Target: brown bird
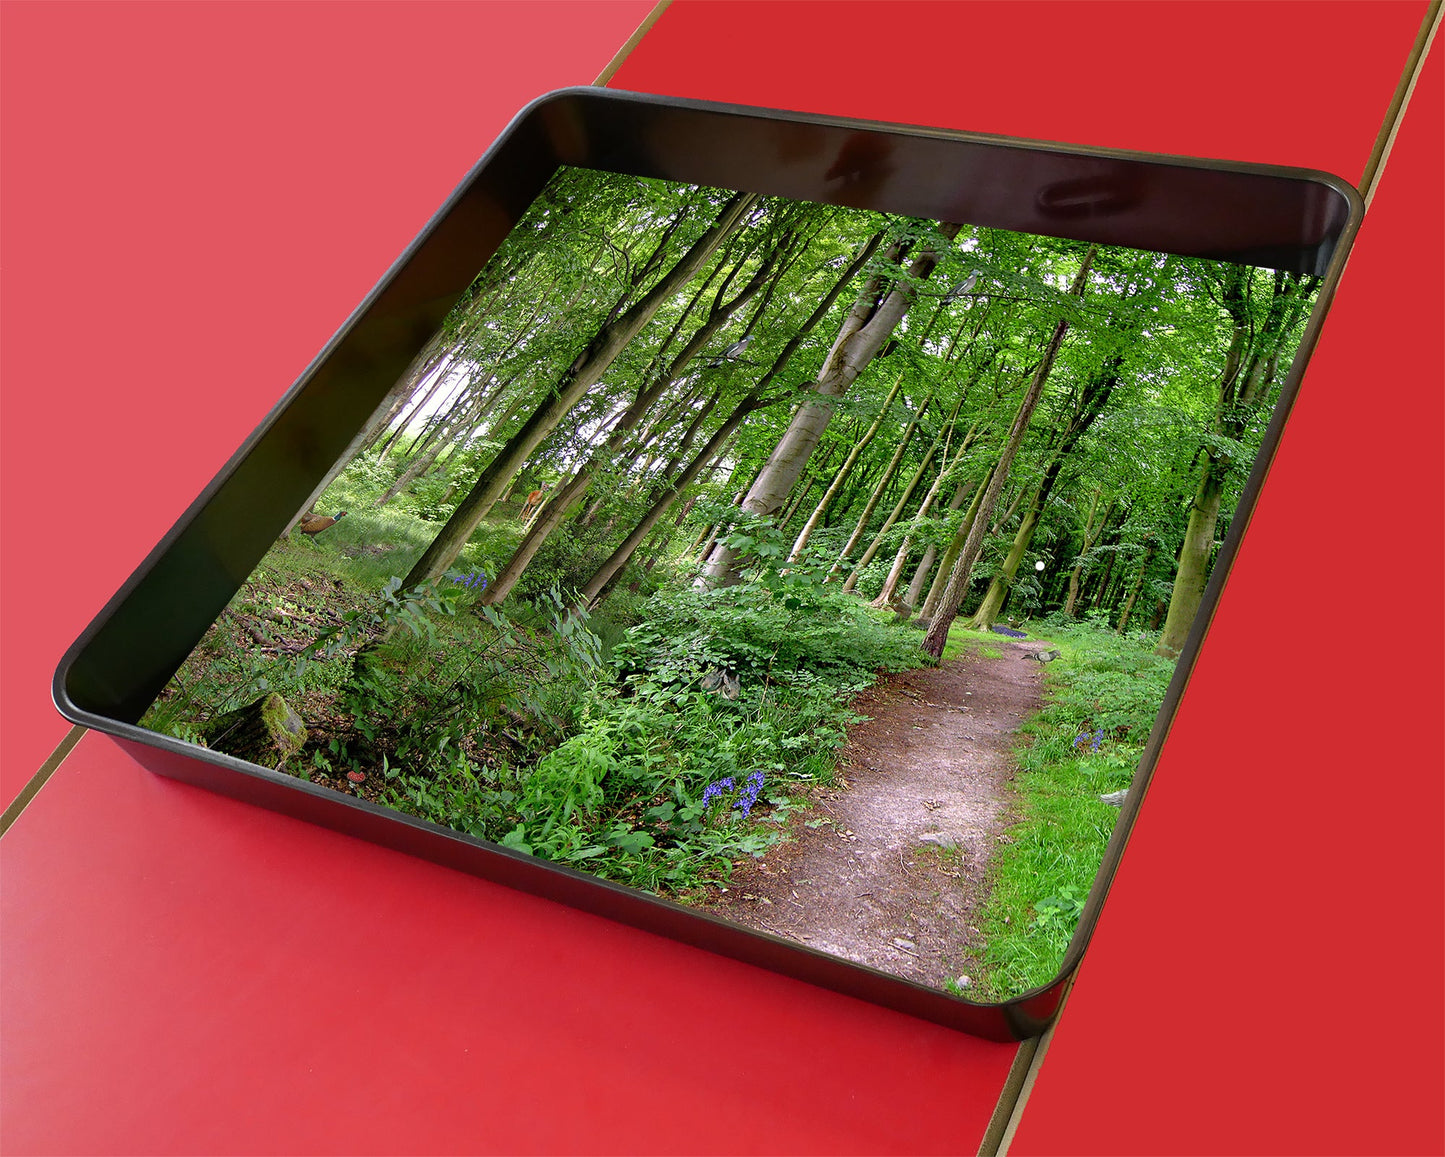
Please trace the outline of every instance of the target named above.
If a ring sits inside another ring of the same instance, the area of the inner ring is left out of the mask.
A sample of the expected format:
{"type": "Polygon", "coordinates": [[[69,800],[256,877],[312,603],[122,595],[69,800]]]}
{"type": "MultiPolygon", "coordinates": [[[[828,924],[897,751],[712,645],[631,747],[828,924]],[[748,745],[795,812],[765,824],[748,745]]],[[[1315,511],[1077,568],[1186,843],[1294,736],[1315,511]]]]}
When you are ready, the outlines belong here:
{"type": "Polygon", "coordinates": [[[334,517],[322,517],[314,513],[305,514],[298,524],[298,528],[304,534],[313,537],[332,526],[348,513],[340,510],[334,517]]]}

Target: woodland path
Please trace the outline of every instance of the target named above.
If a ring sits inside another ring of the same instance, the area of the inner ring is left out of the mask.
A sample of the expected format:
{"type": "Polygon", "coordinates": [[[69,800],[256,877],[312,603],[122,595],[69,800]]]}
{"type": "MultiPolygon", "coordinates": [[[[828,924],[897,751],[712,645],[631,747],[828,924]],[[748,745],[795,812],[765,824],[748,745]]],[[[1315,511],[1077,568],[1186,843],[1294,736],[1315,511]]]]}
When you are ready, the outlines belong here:
{"type": "Polygon", "coordinates": [[[933,987],[975,973],[981,944],[976,915],[982,901],[989,858],[1014,815],[1012,750],[1018,728],[1041,704],[1042,664],[1028,656],[1047,647],[1042,641],[1012,642],[1000,636],[997,659],[973,652],[935,668],[922,668],[882,679],[855,701],[854,710],[870,719],[852,727],[839,759],[840,781],[789,822],[789,840],[737,870],[726,892],[715,893],[708,910],[752,927],[933,987]]]}

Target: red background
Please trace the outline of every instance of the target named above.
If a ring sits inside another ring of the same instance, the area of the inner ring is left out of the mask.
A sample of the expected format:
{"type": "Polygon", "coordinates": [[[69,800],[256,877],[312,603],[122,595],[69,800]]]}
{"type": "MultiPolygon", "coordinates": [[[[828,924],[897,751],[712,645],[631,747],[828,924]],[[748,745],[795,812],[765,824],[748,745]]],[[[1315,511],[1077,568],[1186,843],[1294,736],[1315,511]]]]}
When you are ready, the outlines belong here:
{"type": "MultiPolygon", "coordinates": [[[[1012,1053],[152,777],[90,735],[4,839],[1,1143],[6,1151],[972,1151],[1012,1053]]],[[[1438,47],[1391,159],[1084,969],[1027,1108],[1014,1152],[1438,1152],[1441,1148],[1441,635],[1441,72],[1438,47]]],[[[648,4],[45,6],[3,7],[0,138],[3,143],[3,711],[0,795],[10,799],[65,731],[46,698],[58,656],[379,277],[515,109],[549,87],[590,81],[648,9],[648,4]]],[[[1319,167],[1358,180],[1425,4],[707,4],[671,7],[615,78],[617,87],[1101,145],[1319,167]]]]}

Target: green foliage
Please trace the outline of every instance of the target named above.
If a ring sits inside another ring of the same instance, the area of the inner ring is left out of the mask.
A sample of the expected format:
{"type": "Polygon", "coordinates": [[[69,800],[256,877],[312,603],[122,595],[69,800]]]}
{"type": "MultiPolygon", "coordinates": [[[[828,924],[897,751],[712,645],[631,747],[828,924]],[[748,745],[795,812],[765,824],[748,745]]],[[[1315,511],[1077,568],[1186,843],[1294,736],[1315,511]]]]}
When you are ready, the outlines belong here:
{"type": "Polygon", "coordinates": [[[1042,712],[1026,727],[1023,745],[1015,752],[1021,770],[1015,781],[1023,816],[994,854],[990,869],[990,894],[981,913],[987,946],[978,997],[1002,1000],[1048,981],[1058,970],[1120,812],[1098,797],[1129,786],[1173,672],[1174,663],[1152,654],[1153,637],[1122,639],[1106,628],[1050,621],[1035,629],[1063,654],[1047,667],[1047,702],[1042,712]]]}
{"type": "MultiPolygon", "coordinates": [[[[1000,569],[1039,485],[1055,482],[1026,555],[1049,566],[1015,576],[1005,609],[1010,618],[1042,616],[1062,604],[1065,578],[1077,559],[1090,583],[1110,564],[1118,584],[1082,623],[1045,621],[1064,657],[1047,668],[1051,699],[1020,755],[1024,818],[1000,856],[990,909],[989,987],[1011,993],[1049,976],[1070,936],[1116,812],[1096,798],[1129,782],[1171,671],[1138,628],[1169,589],[1194,494],[1206,465],[1225,475],[1219,535],[1231,514],[1304,316],[1277,309],[1300,286],[1268,271],[1100,247],[1084,297],[1068,294],[1084,245],[966,226],[948,243],[931,222],[762,199],[684,290],[671,296],[507,483],[514,495],[587,465],[594,478],[580,506],[542,546],[503,607],[478,607],[474,578],[499,574],[523,536],[520,497],[499,500],[440,585],[403,590],[400,581],[505,444],[604,326],[641,298],[712,221],[728,193],[619,175],[560,169],[442,324],[433,378],[422,378],[384,436],[346,467],[317,505],[349,515],[316,538],[278,542],[142,722],[194,742],[214,715],[274,691],[299,706],[312,736],[299,773],[511,848],[649,888],[677,891],[725,877],[736,860],[765,850],[811,785],[830,782],[855,695],[881,673],[919,664],[918,636],[825,581],[869,496],[914,420],[918,423],[861,541],[867,544],[950,419],[950,473],[927,519],[904,513],[856,584],[866,600],[880,590],[898,543],[945,546],[968,508],[944,509],[960,478],[979,483],[993,466],[1042,349],[1061,318],[1071,326],[996,505],[965,594],[965,613],[1000,569]],[[862,281],[881,294],[903,286],[914,300],[878,355],[842,397],[809,396],[833,412],[788,501],[800,503],[789,532],[733,504],[777,446],[798,391],[811,384],[862,281]],[[687,497],[699,496],[686,520],[666,521],[624,572],[592,620],[566,606],[644,513],[666,479],[763,383],[770,403],[751,413],[687,497]],[[1280,372],[1261,397],[1245,399],[1219,384],[1236,331],[1273,342],[1280,372]],[[714,525],[741,561],[740,583],[708,591],[692,589],[684,542],[714,525]],[[761,379],[872,234],[906,242],[901,258],[884,244],[766,384],[761,379]],[[676,363],[708,313],[796,239],[769,286],[676,363]],[[800,560],[787,561],[795,533],[877,417],[879,424],[800,560]],[[383,502],[395,485],[435,430],[436,462],[383,502]],[[616,423],[651,383],[663,391],[633,427],[616,423]],[[1128,638],[1113,634],[1123,596],[1140,582],[1128,638]],[[940,256],[931,278],[912,278],[908,264],[928,245],[940,256]],[[1077,438],[1089,391],[1118,377],[1077,438]],[[745,357],[722,353],[746,335],[745,357]]],[[[953,629],[944,655],[1000,656],[998,636],[953,629]]],[[[922,476],[911,510],[933,480],[922,476]]]]}

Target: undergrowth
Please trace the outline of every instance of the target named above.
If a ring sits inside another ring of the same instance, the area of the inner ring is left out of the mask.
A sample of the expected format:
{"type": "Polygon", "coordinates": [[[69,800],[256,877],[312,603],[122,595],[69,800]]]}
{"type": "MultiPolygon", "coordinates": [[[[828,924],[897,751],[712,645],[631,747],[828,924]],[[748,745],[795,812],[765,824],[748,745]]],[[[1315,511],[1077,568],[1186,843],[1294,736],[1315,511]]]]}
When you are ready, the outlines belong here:
{"type": "Polygon", "coordinates": [[[144,726],[205,743],[211,719],[270,692],[280,693],[307,719],[309,742],[283,770],[505,846],[650,890],[676,892],[726,878],[735,862],[771,847],[812,786],[831,783],[847,726],[858,719],[847,704],[879,674],[920,664],[917,636],[822,581],[824,569],[806,562],[781,570],[780,536],[762,523],[738,530],[731,541],[757,568],[751,580],[713,592],[681,585],[647,599],[620,593],[596,619],[572,611],[557,586],[489,608],[477,603],[493,555],[515,543],[514,525],[481,535],[442,583],[402,591],[400,575],[433,531],[400,499],[376,509],[387,476],[364,460],[338,479],[320,509],[349,512],[314,542],[299,536],[276,544],[142,722],[144,726]]]}
{"type": "Polygon", "coordinates": [[[990,891],[980,917],[985,941],[984,968],[974,999],[1003,1000],[1050,981],[1057,972],[1121,811],[1098,798],[1130,785],[1172,674],[1175,663],[1152,654],[1152,636],[1122,637],[1096,625],[1050,619],[1029,632],[1047,639],[1062,655],[1046,667],[1046,705],[1022,730],[1016,781],[1021,819],[1006,833],[990,864],[990,891]]]}

